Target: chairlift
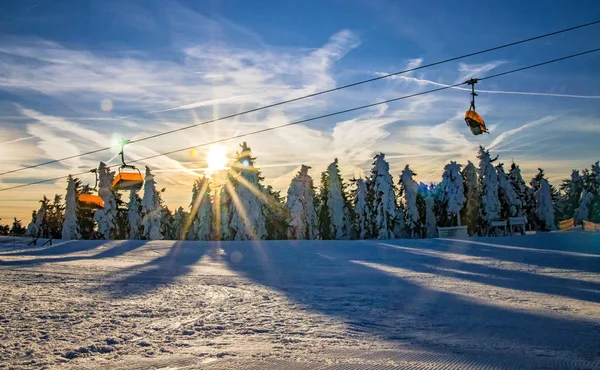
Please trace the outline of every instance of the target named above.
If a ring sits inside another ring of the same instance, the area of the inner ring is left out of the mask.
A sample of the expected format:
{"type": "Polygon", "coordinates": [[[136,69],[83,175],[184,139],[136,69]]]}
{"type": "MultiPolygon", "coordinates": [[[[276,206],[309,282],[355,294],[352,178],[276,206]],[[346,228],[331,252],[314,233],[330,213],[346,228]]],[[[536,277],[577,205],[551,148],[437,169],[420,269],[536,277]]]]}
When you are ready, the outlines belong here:
{"type": "Polygon", "coordinates": [[[470,80],[466,81],[466,83],[472,86],[472,91],[471,95],[472,97],[470,107],[465,114],[465,121],[467,125],[471,131],[474,135],[479,135],[485,132],[489,134],[489,132],[486,127],[483,119],[475,110],[475,97],[479,94],[475,93],[474,86],[479,80],[475,78],[471,78],[470,80]]]}
{"type": "MultiPolygon", "coordinates": [[[[77,196],[78,207],[82,209],[86,209],[95,210],[104,208],[104,203],[101,197],[97,195],[91,194],[86,194],[82,193],[77,196]]],[[[98,176],[97,169],[93,169],[89,171],[94,173],[96,177],[95,185],[92,191],[96,192],[98,184],[98,176]]]]}
{"type": "Polygon", "coordinates": [[[139,170],[135,166],[129,165],[125,162],[124,157],[124,146],[130,142],[129,140],[121,140],[121,152],[118,154],[121,156],[122,164],[119,168],[118,174],[116,175],[112,186],[114,191],[125,190],[132,190],[137,191],[141,189],[143,185],[143,178],[139,170]]]}

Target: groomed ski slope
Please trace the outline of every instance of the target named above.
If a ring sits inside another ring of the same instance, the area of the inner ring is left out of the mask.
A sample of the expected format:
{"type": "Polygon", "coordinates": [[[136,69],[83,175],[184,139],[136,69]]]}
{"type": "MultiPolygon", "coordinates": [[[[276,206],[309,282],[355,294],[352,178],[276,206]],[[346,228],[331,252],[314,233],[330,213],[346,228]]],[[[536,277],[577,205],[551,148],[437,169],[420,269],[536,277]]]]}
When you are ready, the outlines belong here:
{"type": "Polygon", "coordinates": [[[600,234],[574,232],[463,240],[321,241],[203,242],[143,241],[56,241],[52,247],[25,247],[26,239],[0,238],[0,368],[134,369],[181,368],[232,369],[510,369],[545,368],[600,369],[600,234]]]}

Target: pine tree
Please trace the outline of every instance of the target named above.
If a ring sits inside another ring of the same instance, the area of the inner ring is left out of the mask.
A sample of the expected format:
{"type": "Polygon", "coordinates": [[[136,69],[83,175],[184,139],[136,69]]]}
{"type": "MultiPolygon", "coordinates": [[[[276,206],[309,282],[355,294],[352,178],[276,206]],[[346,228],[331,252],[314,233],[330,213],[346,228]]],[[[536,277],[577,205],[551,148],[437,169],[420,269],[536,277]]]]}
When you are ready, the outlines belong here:
{"type": "Polygon", "coordinates": [[[210,240],[212,235],[212,223],[213,215],[210,196],[211,193],[209,181],[204,175],[202,178],[195,180],[192,190],[192,200],[190,204],[190,213],[188,221],[189,227],[187,234],[187,240],[210,240]]]}
{"type": "Polygon", "coordinates": [[[231,221],[232,211],[234,206],[232,197],[230,192],[234,187],[230,184],[234,181],[230,173],[227,176],[228,179],[226,185],[222,187],[218,195],[218,202],[215,203],[216,227],[216,231],[219,239],[224,240],[233,240],[234,233],[231,227],[231,221]]]}
{"type": "MultiPolygon", "coordinates": [[[[95,231],[95,222],[94,218],[95,214],[95,210],[86,208],[78,207],[76,215],[77,215],[77,220],[82,239],[94,239],[97,237],[97,233],[95,231]]],[[[92,188],[87,184],[82,186],[81,180],[74,178],[75,188],[75,192],[77,196],[80,194],[92,194],[92,188]]]]}
{"type": "Polygon", "coordinates": [[[21,236],[25,235],[26,230],[22,225],[21,221],[16,218],[15,217],[12,226],[9,231],[10,235],[17,236],[21,236]]]}
{"type": "Polygon", "coordinates": [[[592,204],[594,200],[594,197],[592,193],[589,193],[584,189],[581,194],[581,195],[578,207],[574,211],[574,216],[573,214],[574,220],[576,224],[580,224],[584,221],[590,220],[590,212],[592,204]]]}
{"type": "Polygon", "coordinates": [[[287,233],[288,238],[293,239],[306,239],[310,240],[319,238],[318,225],[318,219],[315,204],[315,196],[312,176],[308,175],[309,166],[302,165],[300,170],[292,180],[288,189],[285,207],[289,215],[289,227],[287,233]]]}
{"type": "Polygon", "coordinates": [[[598,161],[591,165],[591,170],[586,170],[584,177],[584,189],[588,192],[586,193],[592,194],[591,198],[592,197],[589,214],[589,221],[597,223],[600,223],[600,166],[598,161]]]}
{"type": "Polygon", "coordinates": [[[168,240],[178,240],[181,238],[176,235],[174,228],[173,230],[174,220],[174,214],[164,203],[161,198],[160,213],[160,229],[163,236],[163,239],[168,240]]]}
{"type": "Polygon", "coordinates": [[[570,179],[563,180],[560,187],[561,196],[558,205],[558,209],[557,216],[559,220],[565,220],[574,217],[575,211],[579,206],[580,200],[582,198],[583,184],[583,180],[578,170],[573,169],[571,174],[570,179]]]}
{"type": "Polygon", "coordinates": [[[172,219],[172,223],[170,228],[171,230],[172,238],[176,240],[181,240],[185,239],[186,233],[186,225],[188,221],[189,215],[183,208],[184,207],[179,207],[174,213],[172,219]]]}
{"type": "Polygon", "coordinates": [[[64,212],[65,208],[62,203],[62,195],[56,194],[54,198],[53,202],[48,208],[46,218],[48,230],[53,239],[61,239],[62,235],[62,226],[64,218],[64,212]]]}
{"type": "Polygon", "coordinates": [[[256,158],[252,157],[251,150],[244,141],[241,147],[241,151],[237,154],[237,158],[232,167],[232,171],[235,175],[229,177],[229,182],[232,199],[232,204],[229,209],[231,213],[229,227],[231,228],[234,240],[261,240],[267,238],[266,219],[264,209],[265,205],[261,196],[261,189],[260,182],[262,178],[258,169],[254,167],[254,161],[256,158]]]}
{"type": "Polygon", "coordinates": [[[468,227],[468,231],[472,235],[479,233],[479,211],[481,200],[481,192],[478,179],[477,170],[472,162],[468,161],[467,166],[463,169],[462,174],[464,180],[463,185],[465,193],[466,204],[462,211],[462,220],[465,220],[468,227]]]}
{"type": "Polygon", "coordinates": [[[373,224],[371,228],[373,232],[372,237],[379,239],[391,239],[395,237],[394,231],[397,215],[397,207],[395,189],[392,177],[389,171],[389,165],[385,158],[385,154],[381,153],[374,156],[373,167],[371,171],[370,186],[369,191],[373,201],[370,205],[370,209],[372,213],[370,220],[373,224]]]}
{"type": "Polygon", "coordinates": [[[500,218],[501,207],[498,192],[499,186],[497,173],[492,163],[497,160],[497,157],[493,159],[491,158],[488,150],[481,146],[480,147],[477,157],[480,160],[479,165],[479,188],[481,192],[480,218],[479,223],[479,227],[483,235],[487,235],[490,231],[492,221],[500,218]]]}
{"type": "Polygon", "coordinates": [[[399,195],[401,197],[404,214],[405,228],[406,232],[413,238],[421,235],[422,231],[422,223],[417,206],[418,189],[418,185],[412,177],[417,175],[410,168],[407,164],[401,174],[399,183],[400,187],[399,195]]]}
{"type": "Polygon", "coordinates": [[[519,166],[512,162],[508,177],[518,199],[518,202],[515,202],[516,206],[516,217],[521,217],[532,214],[532,193],[523,179],[521,173],[519,166]]]}
{"type": "Polygon", "coordinates": [[[345,185],[339,171],[337,157],[322,175],[322,180],[319,204],[319,226],[320,234],[323,239],[348,240],[351,236],[351,216],[349,208],[349,204],[345,190],[345,185]]]}
{"type": "Polygon", "coordinates": [[[461,221],[460,214],[466,201],[463,176],[461,174],[461,166],[452,160],[451,162],[444,167],[444,171],[442,175],[442,181],[440,184],[441,199],[446,209],[446,214],[449,219],[449,223],[450,225],[455,218],[456,220],[456,225],[461,226],[461,221]]]}
{"type": "Polygon", "coordinates": [[[372,193],[369,189],[371,188],[370,180],[364,180],[360,178],[352,180],[355,184],[355,189],[353,193],[354,213],[355,214],[354,221],[354,227],[358,239],[371,239],[373,234],[372,227],[373,223],[372,218],[372,212],[370,204],[374,201],[372,193]]]}
{"type": "Polygon", "coordinates": [[[50,207],[50,202],[48,198],[44,195],[42,200],[40,200],[40,207],[37,212],[35,222],[38,232],[38,236],[49,239],[50,235],[47,223],[47,217],[48,211],[50,207]]]}
{"type": "Polygon", "coordinates": [[[68,180],[67,193],[65,199],[66,204],[65,211],[65,215],[64,222],[62,226],[62,240],[68,240],[81,239],[81,235],[78,222],[77,215],[78,206],[77,204],[76,183],[72,176],[68,176],[68,180]]]}
{"type": "Polygon", "coordinates": [[[542,231],[551,231],[556,229],[555,222],[554,206],[553,205],[552,194],[550,185],[544,175],[543,170],[539,169],[539,173],[532,181],[532,187],[537,189],[534,194],[534,196],[536,203],[536,217],[538,224],[538,229],[542,231]]]}
{"type": "Polygon", "coordinates": [[[97,224],[99,237],[106,240],[112,240],[117,239],[120,233],[118,227],[118,219],[117,196],[115,192],[112,188],[112,184],[114,179],[115,173],[110,171],[110,168],[106,166],[103,162],[100,162],[98,169],[99,183],[99,188],[98,193],[104,203],[104,208],[96,211],[94,215],[94,219],[97,224]]]}
{"type": "MultiPolygon", "coordinates": [[[[10,231],[10,226],[8,225],[4,225],[0,224],[0,236],[5,236],[9,235],[10,231]]],[[[1,218],[0,220],[1,222],[1,218]]]]}
{"type": "Polygon", "coordinates": [[[271,240],[282,240],[287,238],[289,226],[289,215],[288,211],[285,207],[279,191],[274,191],[270,185],[265,187],[261,186],[261,188],[264,195],[264,200],[265,200],[263,209],[265,217],[266,239],[271,240]]]}
{"type": "Polygon", "coordinates": [[[498,186],[499,198],[501,206],[501,218],[506,219],[509,217],[518,217],[518,210],[523,208],[520,197],[517,193],[503,167],[503,163],[499,163],[496,168],[498,179],[498,186]]]}
{"type": "Polygon", "coordinates": [[[144,192],[142,200],[142,211],[141,211],[143,231],[142,235],[145,240],[160,240],[164,238],[161,229],[161,218],[162,214],[161,201],[159,194],[156,189],[156,184],[153,176],[149,168],[146,165],[144,188],[144,192]]]}

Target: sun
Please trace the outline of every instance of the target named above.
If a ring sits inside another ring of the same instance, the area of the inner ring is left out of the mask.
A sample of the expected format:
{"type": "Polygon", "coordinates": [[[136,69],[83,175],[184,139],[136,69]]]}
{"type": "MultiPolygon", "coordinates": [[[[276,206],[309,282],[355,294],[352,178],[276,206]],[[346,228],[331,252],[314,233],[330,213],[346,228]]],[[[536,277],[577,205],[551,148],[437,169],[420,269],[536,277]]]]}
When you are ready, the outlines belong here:
{"type": "Polygon", "coordinates": [[[225,169],[228,161],[225,148],[219,145],[214,145],[216,146],[212,146],[207,154],[206,160],[208,165],[207,172],[211,173],[219,171],[225,169]]]}

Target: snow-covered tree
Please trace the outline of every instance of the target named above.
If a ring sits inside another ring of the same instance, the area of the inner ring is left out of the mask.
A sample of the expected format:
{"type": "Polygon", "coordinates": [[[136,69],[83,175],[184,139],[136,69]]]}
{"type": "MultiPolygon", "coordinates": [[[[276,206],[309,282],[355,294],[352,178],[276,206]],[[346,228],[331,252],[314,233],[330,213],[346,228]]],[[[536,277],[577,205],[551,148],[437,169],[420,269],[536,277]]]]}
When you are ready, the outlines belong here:
{"type": "Polygon", "coordinates": [[[276,191],[269,185],[265,187],[260,185],[263,195],[263,210],[265,217],[265,227],[267,232],[266,239],[271,240],[280,240],[288,238],[289,220],[289,213],[281,196],[280,191],[276,191]]]}
{"type": "Polygon", "coordinates": [[[497,158],[492,159],[488,150],[481,146],[480,147],[477,157],[480,160],[479,165],[479,188],[481,192],[480,218],[479,223],[480,229],[485,236],[489,233],[491,225],[491,221],[499,219],[501,207],[498,192],[499,187],[497,174],[493,163],[497,158]]]}
{"type": "Polygon", "coordinates": [[[515,213],[516,217],[522,217],[526,215],[526,214],[530,214],[529,209],[533,207],[531,199],[532,199],[533,194],[523,179],[523,176],[521,176],[521,169],[513,162],[510,167],[510,171],[508,173],[508,178],[519,201],[514,203],[517,209],[515,213]]]}
{"type": "Polygon", "coordinates": [[[498,179],[498,184],[499,198],[501,205],[501,216],[505,219],[509,217],[518,217],[518,210],[523,208],[521,200],[509,178],[505,172],[503,167],[503,163],[499,163],[496,168],[498,179]]]}
{"type": "Polygon", "coordinates": [[[46,216],[47,227],[50,234],[52,238],[57,239],[61,239],[62,235],[62,229],[64,218],[64,212],[65,208],[63,204],[63,197],[57,193],[54,198],[53,202],[48,208],[46,216]]]}
{"type": "Polygon", "coordinates": [[[185,236],[185,230],[187,221],[189,214],[182,208],[184,207],[179,207],[174,213],[172,218],[171,231],[171,235],[172,239],[179,240],[183,240],[185,236]]]}
{"type": "Polygon", "coordinates": [[[391,239],[395,237],[394,233],[394,229],[396,222],[398,207],[396,201],[395,188],[392,177],[389,171],[389,165],[385,158],[385,154],[381,153],[375,156],[371,173],[370,181],[372,196],[372,202],[370,206],[370,210],[372,214],[371,222],[373,223],[372,229],[373,233],[372,237],[379,239],[391,239]]]}
{"type": "Polygon", "coordinates": [[[119,230],[117,220],[117,215],[118,211],[117,206],[117,197],[112,187],[115,173],[110,171],[110,169],[101,161],[98,168],[99,184],[99,188],[98,193],[104,203],[104,208],[100,209],[95,212],[94,219],[98,227],[98,233],[102,239],[109,240],[113,240],[117,238],[119,234],[119,230]]]}
{"type": "Polygon", "coordinates": [[[479,232],[479,210],[481,201],[481,197],[476,166],[471,162],[469,160],[462,172],[464,192],[465,191],[466,204],[463,208],[462,213],[462,219],[468,227],[468,231],[472,235],[479,232]]]}
{"type": "Polygon", "coordinates": [[[594,197],[592,193],[589,193],[584,189],[581,194],[580,201],[578,207],[574,211],[573,216],[576,224],[581,224],[582,221],[586,221],[590,219],[590,210],[594,197]]]}
{"type": "Polygon", "coordinates": [[[556,229],[555,222],[554,206],[553,204],[551,188],[541,169],[540,168],[540,173],[531,181],[537,184],[537,189],[534,194],[534,196],[536,203],[536,216],[539,223],[538,225],[541,231],[550,231],[556,229]]]}
{"type": "Polygon", "coordinates": [[[160,240],[164,238],[161,228],[161,222],[162,210],[160,196],[156,189],[156,185],[154,177],[148,167],[146,165],[144,188],[144,192],[141,205],[142,205],[142,211],[141,211],[143,231],[142,237],[147,240],[160,240]]]}
{"type": "Polygon", "coordinates": [[[292,180],[288,189],[285,207],[288,211],[290,218],[288,232],[289,239],[318,239],[318,221],[315,203],[315,196],[312,176],[308,175],[309,166],[302,165],[300,170],[292,180]]]}
{"type": "Polygon", "coordinates": [[[142,233],[141,200],[138,195],[136,190],[130,190],[129,200],[128,205],[128,220],[129,228],[128,239],[134,240],[138,240],[142,238],[142,233]]]}
{"type": "Polygon", "coordinates": [[[195,180],[192,191],[192,200],[190,204],[190,213],[188,222],[190,226],[187,233],[187,240],[210,240],[212,235],[212,222],[213,216],[210,196],[211,192],[208,178],[204,177],[195,180]]]}
{"type": "Polygon", "coordinates": [[[372,226],[370,201],[372,197],[368,190],[370,186],[370,180],[365,180],[361,178],[354,180],[355,188],[353,192],[354,214],[355,215],[354,222],[354,226],[358,239],[366,239],[371,238],[372,232],[372,226]]]}
{"type": "Polygon", "coordinates": [[[26,229],[26,231],[25,235],[28,236],[35,237],[39,236],[41,231],[39,226],[38,226],[36,222],[37,220],[37,212],[34,210],[32,213],[32,219],[28,225],[26,229]]]}
{"type": "Polygon", "coordinates": [[[65,199],[66,205],[64,222],[62,226],[62,239],[65,240],[81,239],[81,236],[77,216],[77,204],[76,185],[75,181],[72,176],[68,176],[68,180],[67,193],[65,199]]]}
{"type": "Polygon", "coordinates": [[[589,213],[589,218],[588,220],[596,223],[600,223],[600,165],[598,161],[591,165],[591,170],[585,170],[584,172],[583,181],[584,185],[583,186],[587,193],[592,195],[592,198],[589,213]]]}
{"type": "Polygon", "coordinates": [[[337,157],[322,174],[322,178],[319,197],[319,227],[321,238],[326,239],[346,240],[351,238],[351,223],[349,207],[349,203],[346,197],[344,184],[339,171],[337,157]]]}
{"type": "Polygon", "coordinates": [[[425,203],[426,207],[425,214],[425,238],[435,238],[437,235],[437,222],[435,212],[434,210],[435,206],[435,199],[432,194],[428,194],[425,198],[425,203]]]}
{"type": "Polygon", "coordinates": [[[456,223],[459,227],[461,224],[460,214],[466,201],[463,179],[461,172],[461,165],[456,162],[452,161],[444,167],[444,171],[442,175],[442,181],[440,184],[441,200],[445,206],[447,217],[453,220],[456,218],[456,223]]]}
{"type": "Polygon", "coordinates": [[[573,169],[571,174],[570,179],[563,180],[560,186],[561,196],[558,204],[557,215],[559,220],[565,220],[574,217],[575,211],[579,206],[580,200],[582,198],[583,184],[583,180],[578,170],[573,169]]]}
{"type": "Polygon", "coordinates": [[[400,187],[399,194],[401,198],[403,211],[404,211],[405,229],[408,234],[413,238],[421,235],[422,223],[417,206],[418,186],[417,182],[412,177],[416,175],[407,164],[401,174],[399,183],[400,187]]]}
{"type": "Polygon", "coordinates": [[[234,240],[258,240],[265,239],[267,235],[266,224],[266,220],[263,207],[264,205],[260,195],[261,189],[260,182],[262,179],[258,170],[254,165],[255,158],[251,156],[251,150],[244,141],[241,147],[241,151],[237,154],[237,158],[232,167],[232,171],[236,174],[229,176],[230,189],[234,192],[230,209],[231,214],[229,226],[233,233],[234,240]]]}
{"type": "MultiPolygon", "coordinates": [[[[218,234],[218,238],[222,240],[232,240],[234,234],[232,228],[230,227],[231,221],[231,217],[234,205],[233,203],[233,199],[230,193],[233,189],[233,187],[229,181],[223,186],[218,194],[218,200],[215,204],[216,232],[218,234]]],[[[233,179],[230,174],[227,175],[228,179],[233,179]]]]}

